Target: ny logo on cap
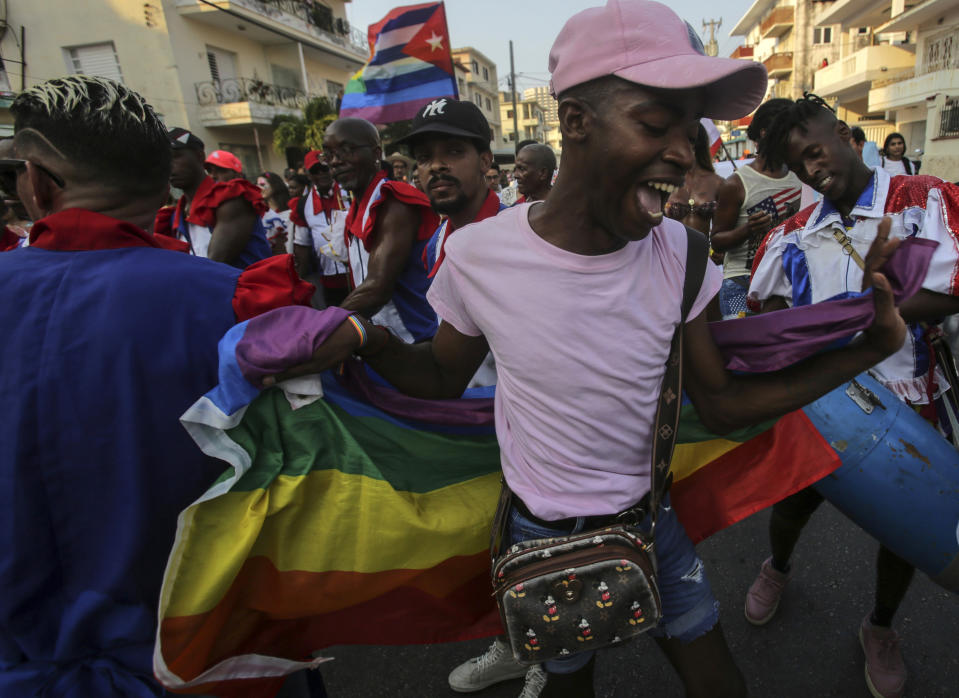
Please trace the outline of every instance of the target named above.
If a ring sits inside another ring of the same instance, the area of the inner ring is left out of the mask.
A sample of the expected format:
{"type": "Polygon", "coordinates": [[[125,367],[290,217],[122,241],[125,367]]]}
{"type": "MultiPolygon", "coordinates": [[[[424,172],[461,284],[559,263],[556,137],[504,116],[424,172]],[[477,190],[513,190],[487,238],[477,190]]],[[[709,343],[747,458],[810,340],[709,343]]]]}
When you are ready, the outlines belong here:
{"type": "Polygon", "coordinates": [[[447,103],[447,99],[443,98],[444,99],[434,100],[427,105],[424,109],[422,115],[425,119],[431,117],[444,114],[444,110],[447,103]]]}

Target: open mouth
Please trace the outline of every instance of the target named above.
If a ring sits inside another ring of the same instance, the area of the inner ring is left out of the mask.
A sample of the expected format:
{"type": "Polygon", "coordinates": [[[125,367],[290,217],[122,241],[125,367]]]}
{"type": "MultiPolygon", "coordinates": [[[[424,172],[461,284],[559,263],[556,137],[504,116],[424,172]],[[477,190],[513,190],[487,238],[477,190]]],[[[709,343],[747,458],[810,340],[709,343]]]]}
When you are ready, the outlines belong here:
{"type": "Polygon", "coordinates": [[[823,193],[830,187],[833,182],[833,175],[829,175],[817,181],[814,187],[818,192],[823,193]]]}
{"type": "Polygon", "coordinates": [[[646,212],[656,224],[662,221],[665,204],[671,194],[678,188],[677,184],[661,180],[649,180],[639,185],[637,192],[637,197],[640,208],[646,212]]]}

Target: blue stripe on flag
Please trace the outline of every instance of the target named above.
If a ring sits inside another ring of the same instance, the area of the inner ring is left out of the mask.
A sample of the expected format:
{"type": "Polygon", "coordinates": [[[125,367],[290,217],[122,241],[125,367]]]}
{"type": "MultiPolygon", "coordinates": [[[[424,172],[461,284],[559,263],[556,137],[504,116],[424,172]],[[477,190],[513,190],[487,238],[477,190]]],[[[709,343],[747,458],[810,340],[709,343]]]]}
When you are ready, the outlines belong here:
{"type": "Polygon", "coordinates": [[[260,390],[245,379],[236,360],[236,347],[244,334],[249,321],[245,321],[232,327],[219,342],[218,347],[219,366],[218,371],[218,385],[206,394],[207,398],[226,415],[231,415],[251,402],[258,396],[260,390]]]}
{"type": "Polygon", "coordinates": [[[422,24],[430,19],[439,6],[439,3],[427,7],[406,12],[388,21],[381,29],[379,33],[383,33],[397,29],[417,24],[422,24]]]}
{"type": "Polygon", "coordinates": [[[455,93],[453,79],[444,73],[445,79],[424,84],[391,93],[375,94],[352,93],[344,95],[340,109],[355,109],[373,106],[380,106],[402,102],[434,98],[434,97],[451,96],[455,93]]]}
{"type": "Polygon", "coordinates": [[[438,67],[429,65],[429,67],[413,72],[393,76],[389,78],[364,80],[366,94],[398,93],[403,90],[426,84],[443,80],[452,81],[450,74],[438,67]]]}

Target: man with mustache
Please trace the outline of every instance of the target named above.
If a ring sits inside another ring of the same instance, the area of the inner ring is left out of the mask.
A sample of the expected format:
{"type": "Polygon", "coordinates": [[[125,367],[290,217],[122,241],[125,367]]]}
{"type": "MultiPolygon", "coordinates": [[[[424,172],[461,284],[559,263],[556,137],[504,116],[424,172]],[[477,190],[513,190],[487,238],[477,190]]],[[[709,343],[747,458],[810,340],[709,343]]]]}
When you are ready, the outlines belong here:
{"type": "Polygon", "coordinates": [[[420,174],[426,186],[426,193],[435,212],[446,216],[427,243],[424,259],[431,279],[435,275],[444,258],[444,245],[454,231],[468,224],[491,217],[506,207],[500,204],[498,197],[488,186],[485,173],[491,168],[493,157],[490,147],[491,132],[486,118],[475,104],[444,98],[425,105],[413,120],[411,133],[399,141],[410,145],[420,174]]]}
{"type": "MultiPolygon", "coordinates": [[[[492,217],[507,207],[501,203],[497,194],[489,188],[486,175],[492,164],[493,157],[490,147],[492,135],[486,118],[475,104],[451,99],[441,99],[424,106],[414,119],[411,133],[400,141],[410,144],[420,175],[425,178],[427,194],[434,211],[447,216],[427,243],[423,258],[431,280],[445,259],[445,244],[453,233],[465,225],[492,217]]],[[[469,387],[494,385],[496,381],[495,365],[490,353],[470,381],[469,387]]]]}
{"type": "Polygon", "coordinates": [[[351,192],[354,197],[345,221],[345,236],[350,267],[352,289],[340,307],[354,310],[408,343],[432,338],[437,328],[437,317],[425,297],[430,284],[423,262],[423,251],[439,222],[426,196],[409,184],[388,179],[381,165],[382,149],[378,132],[372,123],[359,118],[342,118],[327,126],[324,141],[324,151],[334,176],[341,187],[351,192]]]}

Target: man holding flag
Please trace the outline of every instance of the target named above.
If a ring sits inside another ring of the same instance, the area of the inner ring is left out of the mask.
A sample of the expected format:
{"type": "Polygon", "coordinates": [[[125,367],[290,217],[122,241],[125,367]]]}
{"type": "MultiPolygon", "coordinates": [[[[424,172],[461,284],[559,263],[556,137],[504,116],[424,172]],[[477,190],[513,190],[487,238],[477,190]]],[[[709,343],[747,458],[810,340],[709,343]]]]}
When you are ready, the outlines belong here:
{"type": "MultiPolygon", "coordinates": [[[[612,0],[604,7],[586,10],[569,19],[553,46],[549,62],[564,142],[562,167],[553,192],[545,202],[521,205],[464,229],[448,241],[444,261],[428,294],[442,321],[433,340],[410,346],[363,320],[342,323],[304,365],[263,382],[324,370],[356,352],[404,393],[423,398],[458,397],[490,349],[497,363],[496,429],[505,481],[521,503],[510,511],[509,543],[581,530],[588,517],[613,517],[638,503],[649,492],[651,433],[671,338],[680,325],[687,261],[687,231],[677,222],[663,219],[664,200],[692,165],[691,143],[702,117],[735,119],[753,110],[767,91],[765,69],[759,64],[708,57],[694,30],[663,4],[638,0],[612,0]]],[[[773,373],[744,377],[727,371],[706,324],[704,308],[721,283],[718,269],[706,263],[684,330],[686,390],[706,427],[719,433],[768,419],[805,405],[900,348],[906,329],[894,306],[888,281],[875,271],[897,246],[877,239],[867,272],[873,280],[876,314],[862,341],[773,373]]],[[[718,607],[693,546],[666,501],[658,514],[657,553],[665,622],[652,633],[683,681],[688,696],[741,696],[746,690],[718,624],[718,607]]],[[[527,696],[593,696],[592,652],[585,652],[529,671],[527,696]]],[[[517,671],[511,654],[497,641],[489,653],[467,665],[468,683],[457,690],[476,691],[517,671]]]]}

